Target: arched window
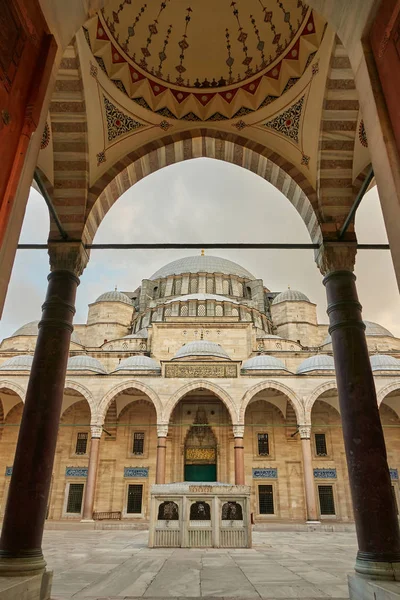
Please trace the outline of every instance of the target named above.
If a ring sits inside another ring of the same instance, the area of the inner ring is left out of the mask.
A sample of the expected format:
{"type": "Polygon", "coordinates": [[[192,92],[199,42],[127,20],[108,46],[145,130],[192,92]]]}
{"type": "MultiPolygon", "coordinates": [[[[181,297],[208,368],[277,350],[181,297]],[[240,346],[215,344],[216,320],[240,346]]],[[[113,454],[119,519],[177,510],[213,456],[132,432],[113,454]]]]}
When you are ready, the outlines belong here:
{"type": "Polygon", "coordinates": [[[238,295],[239,297],[243,297],[244,296],[244,292],[243,283],[241,282],[237,282],[238,295]]]}
{"type": "Polygon", "coordinates": [[[187,304],[183,305],[182,304],[180,311],[180,316],[187,317],[188,315],[188,308],[187,304]]]}
{"type": "Polygon", "coordinates": [[[153,289],[153,291],[152,298],[155,299],[158,297],[158,286],[155,286],[153,289]]]}
{"type": "Polygon", "coordinates": [[[232,316],[238,317],[239,315],[238,309],[237,308],[233,308],[232,311],[232,316]]]}
{"type": "Polygon", "coordinates": [[[246,298],[251,299],[252,299],[252,292],[250,286],[246,286],[246,298]]]}
{"type": "Polygon", "coordinates": [[[226,295],[230,295],[230,280],[228,279],[224,279],[223,282],[223,294],[226,295]]]}
{"type": "Polygon", "coordinates": [[[171,307],[167,307],[164,312],[164,317],[170,317],[171,315],[171,311],[172,313],[171,307]]]}
{"type": "Polygon", "coordinates": [[[198,310],[197,312],[198,316],[202,317],[206,316],[206,308],[204,304],[199,304],[198,306],[198,310]]]}
{"type": "Polygon", "coordinates": [[[179,278],[174,281],[174,295],[181,295],[182,284],[182,280],[179,278]]]}
{"type": "Polygon", "coordinates": [[[207,278],[206,287],[206,292],[210,294],[213,294],[214,292],[214,279],[210,277],[207,278]]]}
{"type": "Polygon", "coordinates": [[[198,291],[198,278],[196,277],[192,277],[190,280],[190,293],[197,293],[198,291]]]}
{"type": "Polygon", "coordinates": [[[221,305],[217,305],[215,311],[215,315],[220,317],[223,316],[223,306],[221,305]]]}

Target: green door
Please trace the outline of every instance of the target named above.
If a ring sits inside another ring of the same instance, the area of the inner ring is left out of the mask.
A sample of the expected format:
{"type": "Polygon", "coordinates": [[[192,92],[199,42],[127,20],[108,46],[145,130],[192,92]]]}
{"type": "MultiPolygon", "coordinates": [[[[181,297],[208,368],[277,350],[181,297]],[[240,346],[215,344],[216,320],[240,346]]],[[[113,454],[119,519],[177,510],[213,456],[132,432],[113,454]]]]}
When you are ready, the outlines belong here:
{"type": "Polygon", "coordinates": [[[190,465],[185,465],[185,481],[211,482],[216,482],[216,464],[204,464],[196,465],[192,464],[190,465]]]}

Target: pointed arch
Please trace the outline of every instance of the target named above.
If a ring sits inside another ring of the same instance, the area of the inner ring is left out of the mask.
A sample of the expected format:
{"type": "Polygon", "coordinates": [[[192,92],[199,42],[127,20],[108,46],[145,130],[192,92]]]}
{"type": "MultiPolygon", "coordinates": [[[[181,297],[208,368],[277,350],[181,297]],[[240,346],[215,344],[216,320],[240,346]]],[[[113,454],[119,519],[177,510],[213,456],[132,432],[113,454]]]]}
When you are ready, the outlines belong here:
{"type": "Polygon", "coordinates": [[[80,383],[79,383],[69,379],[65,381],[64,389],[64,393],[68,388],[76,391],[81,394],[81,395],[87,402],[89,406],[91,415],[91,419],[93,422],[96,412],[96,403],[94,399],[93,395],[90,390],[80,383]]]}
{"type": "Polygon", "coordinates": [[[12,382],[8,380],[0,380],[0,391],[5,388],[9,389],[19,396],[22,402],[25,402],[26,390],[27,389],[22,388],[19,384],[12,382]]]}
{"type": "Polygon", "coordinates": [[[136,389],[144,393],[151,401],[155,407],[158,423],[162,422],[162,406],[161,401],[157,393],[151,388],[148,385],[136,380],[129,380],[116,385],[104,395],[100,403],[96,412],[95,419],[96,424],[103,424],[104,422],[107,411],[112,401],[116,396],[129,389],[136,389]]]}
{"type": "Polygon", "coordinates": [[[302,403],[295,393],[295,392],[285,385],[277,381],[271,380],[267,380],[255,385],[246,392],[242,398],[239,413],[239,422],[244,423],[246,408],[257,393],[269,389],[273,389],[282,393],[290,400],[295,412],[298,424],[302,424],[304,421],[304,411],[302,403]]]}
{"type": "Polygon", "coordinates": [[[377,398],[378,406],[380,406],[384,400],[386,396],[393,392],[398,391],[400,392],[400,380],[396,381],[395,381],[388,384],[377,392],[377,398]]]}
{"type": "Polygon", "coordinates": [[[311,423],[311,414],[312,408],[317,399],[325,392],[333,389],[337,389],[337,384],[336,380],[331,380],[320,385],[316,388],[313,391],[307,399],[305,403],[305,409],[306,423],[311,423]]]}
{"type": "Polygon", "coordinates": [[[222,388],[216,384],[206,380],[197,380],[187,384],[180,388],[172,395],[164,409],[163,416],[163,422],[168,424],[175,407],[182,398],[190,392],[200,388],[210,391],[222,401],[226,407],[230,415],[233,424],[237,423],[237,416],[238,418],[236,407],[234,402],[230,395],[222,388]]]}

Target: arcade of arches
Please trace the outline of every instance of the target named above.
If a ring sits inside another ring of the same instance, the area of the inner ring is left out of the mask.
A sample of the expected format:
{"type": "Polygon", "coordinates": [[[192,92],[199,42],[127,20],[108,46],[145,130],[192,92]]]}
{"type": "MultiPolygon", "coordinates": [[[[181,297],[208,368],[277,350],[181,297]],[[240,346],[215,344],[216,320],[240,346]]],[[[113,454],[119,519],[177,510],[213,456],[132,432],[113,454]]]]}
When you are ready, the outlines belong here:
{"type": "Polygon", "coordinates": [[[285,519],[319,518],[321,512],[355,519],[358,543],[356,572],[369,578],[400,579],[400,537],[396,506],[396,456],[398,340],[362,319],[353,272],[356,250],[354,218],[342,229],[372,167],[378,189],[397,278],[400,283],[400,124],[398,114],[400,0],[281,0],[189,3],[169,2],[140,4],[129,0],[15,0],[0,0],[0,156],[0,301],[3,306],[34,170],[51,212],[49,248],[51,271],[40,325],[2,342],[2,412],[6,502],[0,546],[0,569],[3,574],[43,573],[45,566],[41,545],[45,518],[61,518],[83,504],[83,518],[90,518],[94,509],[138,514],[145,508],[146,484],[126,482],[140,475],[164,480],[173,457],[174,477],[223,477],[241,482],[269,478],[270,484],[253,484],[253,506],[285,519]],[[237,265],[226,272],[217,260],[208,270],[190,267],[166,273],[162,270],[118,302],[116,314],[105,306],[116,301],[108,295],[91,305],[88,322],[72,331],[77,285],[89,259],[89,247],[105,214],[122,193],[142,178],[169,164],[202,156],[228,161],[253,171],[279,189],[299,212],[317,249],[315,259],[324,279],[328,301],[329,329],[316,323],[313,306],[303,294],[276,299],[263,283],[237,265]],[[179,336],[186,318],[187,343],[179,336]],[[315,474],[325,482],[315,486],[315,474]]]}

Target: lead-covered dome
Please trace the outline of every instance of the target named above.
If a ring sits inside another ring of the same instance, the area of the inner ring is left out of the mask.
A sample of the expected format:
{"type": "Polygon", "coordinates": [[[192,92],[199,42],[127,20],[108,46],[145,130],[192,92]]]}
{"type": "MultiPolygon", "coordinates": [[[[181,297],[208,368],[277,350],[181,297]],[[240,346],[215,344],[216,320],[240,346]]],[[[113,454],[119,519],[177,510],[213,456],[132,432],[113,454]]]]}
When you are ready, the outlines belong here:
{"type": "Polygon", "coordinates": [[[106,374],[107,372],[105,368],[100,361],[93,357],[86,355],[79,355],[71,357],[68,361],[67,370],[69,371],[73,370],[78,371],[91,371],[95,373],[102,374],[106,374]]]}
{"type": "Polygon", "coordinates": [[[130,298],[125,294],[119,291],[115,290],[107,292],[106,292],[102,294],[97,298],[95,302],[121,302],[127,304],[132,305],[132,302],[130,298]]]}
{"type": "Polygon", "coordinates": [[[370,357],[371,366],[373,371],[400,371],[400,361],[393,356],[377,354],[370,357]]]}
{"type": "MultiPolygon", "coordinates": [[[[38,336],[38,328],[39,320],[34,320],[36,321],[29,322],[22,326],[13,333],[10,337],[27,336],[38,336]]],[[[77,344],[82,345],[81,341],[78,335],[73,331],[71,335],[71,341],[77,344]]]]}
{"type": "Polygon", "coordinates": [[[30,370],[32,365],[33,359],[33,355],[18,355],[20,356],[15,356],[7,360],[0,365],[0,370],[11,371],[24,370],[30,370]]]}
{"type": "Polygon", "coordinates": [[[230,357],[220,344],[213,342],[205,340],[196,341],[190,342],[181,347],[175,355],[173,359],[178,359],[197,356],[202,357],[212,357],[226,359],[230,360],[230,357]]]}
{"type": "Polygon", "coordinates": [[[136,356],[132,356],[126,359],[122,360],[116,368],[115,371],[156,371],[159,373],[161,372],[161,368],[158,362],[146,356],[142,355],[138,355],[136,356]]]}
{"type": "Polygon", "coordinates": [[[235,275],[245,279],[254,280],[255,278],[252,274],[241,266],[229,260],[218,257],[206,255],[198,255],[179,259],[167,264],[152,275],[149,279],[155,280],[167,277],[171,275],[178,275],[186,273],[221,273],[227,275],[235,275]]]}
{"type": "Polygon", "coordinates": [[[333,357],[328,355],[323,354],[319,354],[308,358],[302,362],[299,366],[297,370],[297,374],[302,374],[309,373],[315,371],[333,371],[335,370],[333,357]]]}
{"type": "Polygon", "coordinates": [[[271,370],[275,371],[280,370],[288,371],[283,362],[277,358],[273,356],[262,354],[249,359],[243,362],[242,367],[242,371],[262,371],[271,370]]]}
{"type": "MultiPolygon", "coordinates": [[[[367,321],[363,321],[366,327],[365,331],[365,335],[368,336],[394,337],[392,333],[388,330],[382,326],[374,322],[367,321]]],[[[324,341],[322,345],[330,344],[332,340],[330,334],[328,334],[324,341]]]]}
{"type": "Polygon", "coordinates": [[[309,298],[303,293],[296,290],[288,289],[278,294],[273,300],[272,303],[273,305],[277,304],[281,302],[289,301],[296,302],[310,302],[309,298]]]}

